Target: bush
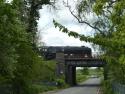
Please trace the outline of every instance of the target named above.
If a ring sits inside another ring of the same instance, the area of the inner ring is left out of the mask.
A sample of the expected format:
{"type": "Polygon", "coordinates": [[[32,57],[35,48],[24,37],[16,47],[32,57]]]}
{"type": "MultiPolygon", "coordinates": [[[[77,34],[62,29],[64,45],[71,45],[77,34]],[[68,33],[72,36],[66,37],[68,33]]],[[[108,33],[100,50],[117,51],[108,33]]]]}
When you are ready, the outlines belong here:
{"type": "Polygon", "coordinates": [[[56,79],[57,85],[59,88],[64,87],[66,85],[64,80],[62,79],[56,79]]]}
{"type": "Polygon", "coordinates": [[[78,83],[85,81],[87,78],[87,76],[85,75],[77,75],[77,79],[76,79],[78,83]]]}
{"type": "Polygon", "coordinates": [[[113,94],[112,87],[110,86],[112,86],[110,81],[108,79],[107,81],[103,81],[102,84],[102,86],[103,94],[113,94]]]}

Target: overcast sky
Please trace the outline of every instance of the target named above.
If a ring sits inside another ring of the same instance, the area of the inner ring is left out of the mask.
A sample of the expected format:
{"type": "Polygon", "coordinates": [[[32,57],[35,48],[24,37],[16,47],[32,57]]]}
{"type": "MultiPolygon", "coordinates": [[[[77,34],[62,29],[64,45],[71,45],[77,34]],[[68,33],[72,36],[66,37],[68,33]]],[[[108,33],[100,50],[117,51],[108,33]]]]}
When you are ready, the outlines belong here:
{"type": "MultiPolygon", "coordinates": [[[[65,34],[58,30],[58,28],[55,28],[52,21],[54,20],[52,19],[54,19],[60,23],[65,26],[70,30],[87,35],[92,35],[92,29],[84,25],[78,23],[76,19],[71,15],[68,9],[69,8],[64,7],[63,2],[62,4],[62,0],[61,0],[56,4],[60,7],[57,8],[60,10],[54,10],[47,6],[43,6],[43,7],[40,11],[40,18],[38,22],[38,29],[40,32],[41,41],[45,42],[47,44],[45,45],[52,46],[79,46],[83,45],[91,47],[89,43],[82,42],[78,39],[76,39],[72,37],[70,37],[66,34],[65,34]]],[[[73,6],[73,2],[69,2],[72,3],[73,6]]]]}

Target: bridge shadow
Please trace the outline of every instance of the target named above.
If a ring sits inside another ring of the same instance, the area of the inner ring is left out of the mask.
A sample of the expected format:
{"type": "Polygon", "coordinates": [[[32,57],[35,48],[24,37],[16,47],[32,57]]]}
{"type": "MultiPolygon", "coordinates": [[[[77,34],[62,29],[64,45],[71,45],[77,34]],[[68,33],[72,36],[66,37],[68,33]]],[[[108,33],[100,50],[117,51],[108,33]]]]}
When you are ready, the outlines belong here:
{"type": "Polygon", "coordinates": [[[79,84],[74,87],[100,87],[102,85],[98,84],[80,84],[82,85],[79,84]]]}

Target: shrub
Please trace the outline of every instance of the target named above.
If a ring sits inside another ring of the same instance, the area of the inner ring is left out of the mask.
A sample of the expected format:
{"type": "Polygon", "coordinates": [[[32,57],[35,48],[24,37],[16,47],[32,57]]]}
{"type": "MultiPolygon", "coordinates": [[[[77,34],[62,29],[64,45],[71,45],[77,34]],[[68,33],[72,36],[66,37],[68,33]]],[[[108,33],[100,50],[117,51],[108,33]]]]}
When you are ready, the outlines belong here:
{"type": "Polygon", "coordinates": [[[110,86],[112,86],[110,81],[108,79],[107,81],[103,81],[102,84],[103,94],[113,94],[112,87],[110,86]]]}
{"type": "Polygon", "coordinates": [[[56,79],[57,85],[59,88],[64,87],[66,85],[64,80],[62,79],[56,79]]]}

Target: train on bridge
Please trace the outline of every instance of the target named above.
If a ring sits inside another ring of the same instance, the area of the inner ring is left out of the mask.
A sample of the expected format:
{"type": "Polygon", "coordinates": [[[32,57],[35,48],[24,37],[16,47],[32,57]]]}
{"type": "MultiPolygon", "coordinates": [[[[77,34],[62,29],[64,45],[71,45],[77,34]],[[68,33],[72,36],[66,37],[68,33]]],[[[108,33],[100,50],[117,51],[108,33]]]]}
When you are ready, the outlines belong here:
{"type": "Polygon", "coordinates": [[[107,73],[106,69],[107,70],[105,66],[106,66],[106,62],[103,60],[99,58],[95,58],[92,56],[92,52],[91,48],[90,48],[83,46],[77,47],[79,46],[45,46],[41,48],[40,51],[43,57],[47,60],[55,59],[57,61],[56,66],[56,75],[59,76],[63,74],[65,75],[65,82],[70,85],[76,85],[76,67],[103,67],[104,69],[104,79],[107,79],[107,73]]]}
{"type": "Polygon", "coordinates": [[[55,59],[56,58],[56,54],[59,53],[64,53],[64,58],[91,58],[92,57],[92,53],[91,48],[90,48],[83,46],[43,46],[40,50],[41,53],[43,57],[47,60],[55,59]]]}

